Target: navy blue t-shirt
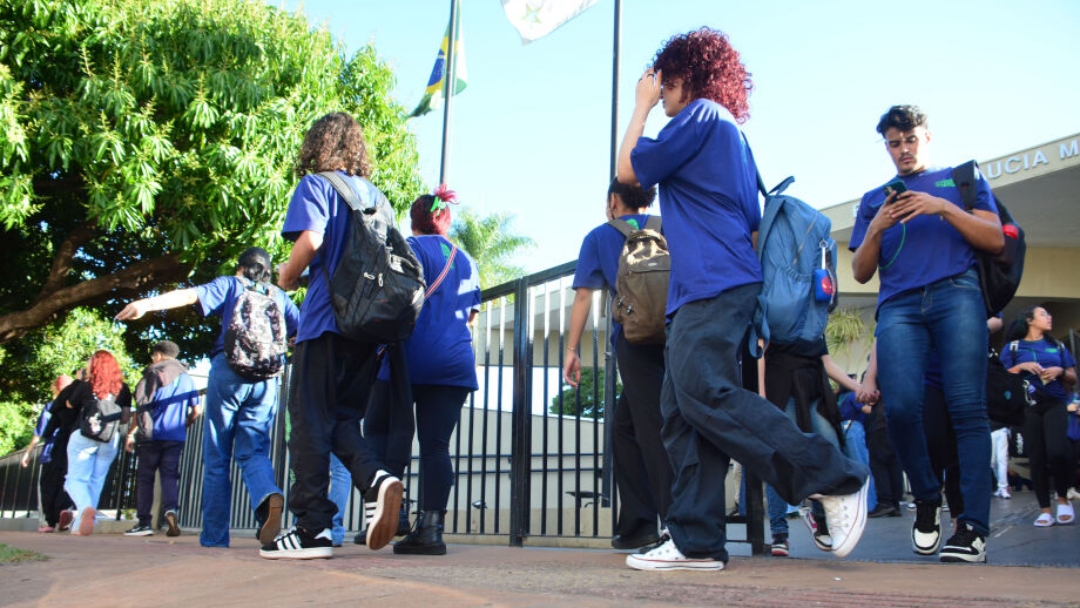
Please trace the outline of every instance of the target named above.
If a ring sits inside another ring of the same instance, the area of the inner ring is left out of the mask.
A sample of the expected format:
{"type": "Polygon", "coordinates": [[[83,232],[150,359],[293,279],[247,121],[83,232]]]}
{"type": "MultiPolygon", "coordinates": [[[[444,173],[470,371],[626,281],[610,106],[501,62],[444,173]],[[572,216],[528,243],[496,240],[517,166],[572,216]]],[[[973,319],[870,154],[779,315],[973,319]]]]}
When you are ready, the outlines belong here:
{"type": "MultiPolygon", "coordinates": [[[[232,317],[236,302],[245,289],[245,282],[235,276],[218,277],[209,283],[195,287],[200,312],[204,316],[216,315],[222,317],[222,327],[210,353],[211,359],[224,351],[224,336],[232,317]]],[[[296,335],[300,315],[298,309],[285,292],[274,286],[270,286],[270,290],[281,307],[285,317],[287,336],[296,335]]]]}
{"type": "MultiPolygon", "coordinates": [[[[964,272],[976,264],[975,250],[951,224],[936,215],[921,215],[904,224],[897,223],[882,234],[878,270],[880,285],[878,306],[906,291],[920,288],[964,272]]],[[[929,169],[916,175],[901,177],[908,190],[922,192],[945,199],[963,209],[960,193],[952,178],[952,167],[929,169]]],[[[886,199],[882,186],[863,194],[849,244],[850,251],[856,251],[864,240],[868,226],[886,199]]],[[[996,212],[997,207],[988,184],[981,174],[976,175],[976,210],[996,212]]]]}
{"type": "MultiPolygon", "coordinates": [[[[597,290],[607,287],[614,297],[617,291],[615,287],[619,262],[626,238],[617,228],[606,223],[595,228],[586,235],[579,252],[578,261],[572,285],[573,289],[582,288],[597,290]]],[[[628,223],[636,230],[643,228],[651,215],[631,214],[618,218],[628,223]]],[[[615,343],[621,331],[621,324],[613,323],[613,330],[610,343],[615,343]]]]}
{"type": "MultiPolygon", "coordinates": [[[[1059,348],[1059,344],[1052,340],[1040,340],[1036,341],[1018,340],[1014,349],[1012,343],[1006,344],[1000,356],[1001,361],[1006,368],[1011,368],[1020,363],[1031,362],[1036,362],[1044,368],[1057,366],[1065,369],[1077,365],[1071,353],[1066,348],[1059,348]]],[[[1022,370],[1021,375],[1045,394],[1060,401],[1069,402],[1068,392],[1061,381],[1061,377],[1055,379],[1048,384],[1044,384],[1038,375],[1033,374],[1022,370]]]]}
{"type": "MultiPolygon", "coordinates": [[[[472,311],[480,311],[481,291],[477,266],[467,253],[459,248],[449,271],[440,286],[426,298],[415,328],[405,345],[410,383],[465,387],[475,391],[478,387],[475,358],[468,322],[472,311]]],[[[451,251],[451,242],[442,236],[435,235],[409,236],[407,241],[423,267],[425,281],[430,287],[444,270],[451,251]]],[[[389,380],[388,364],[385,359],[378,376],[380,380],[389,380]]]]}
{"type": "Polygon", "coordinates": [[[667,314],[672,315],[684,304],[714,297],[733,288],[762,281],[761,265],[753,248],[752,235],[759,228],[761,213],[753,155],[729,111],[710,100],[697,98],[669,121],[655,139],[640,137],[631,155],[633,169],[643,188],[659,184],[660,206],[664,220],[664,231],[671,256],[671,270],[667,314]]]}

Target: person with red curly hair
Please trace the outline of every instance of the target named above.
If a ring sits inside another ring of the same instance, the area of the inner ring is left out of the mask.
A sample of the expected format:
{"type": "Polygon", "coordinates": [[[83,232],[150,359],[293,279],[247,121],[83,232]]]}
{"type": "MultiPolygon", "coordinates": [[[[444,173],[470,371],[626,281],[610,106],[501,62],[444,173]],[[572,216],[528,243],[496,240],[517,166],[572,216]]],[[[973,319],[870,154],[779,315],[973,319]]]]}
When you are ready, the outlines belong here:
{"type": "Polygon", "coordinates": [[[848,459],[821,435],[803,434],[785,414],[758,394],[742,389],[739,361],[762,286],[762,270],[754,249],[761,216],[754,158],[738,125],[749,119],[748,93],[753,89],[750,75],[726,35],[714,29],[703,28],[669,39],[637,83],[635,108],[618,156],[617,177],[622,184],[660,185],[660,204],[671,257],[671,279],[666,312],[669,320],[665,357],[666,367],[661,399],[664,444],[675,473],[662,543],[647,553],[627,556],[627,566],[642,570],[721,570],[726,562],[724,473],[732,458],[775,488],[785,501],[795,504],[809,497],[822,501],[831,537],[831,551],[844,558],[857,543],[865,526],[868,471],[864,465],[848,459]],[[655,139],[642,137],[648,114],[660,102],[670,120],[655,139]]]}
{"type": "Polygon", "coordinates": [[[96,509],[108,471],[119,449],[119,425],[127,422],[130,416],[131,394],[123,379],[123,374],[115,357],[107,350],[97,350],[87,364],[85,381],[79,384],[67,398],[66,407],[76,411],[80,420],[87,418],[84,414],[92,407],[100,407],[99,401],[113,401],[120,409],[120,417],[111,420],[101,419],[101,433],[93,437],[86,435],[86,429],[95,427],[80,423],[79,429],[73,432],[67,445],[68,467],[64,488],[74,504],[77,514],[72,524],[72,534],[85,536],[93,533],[96,515],[96,509]]]}

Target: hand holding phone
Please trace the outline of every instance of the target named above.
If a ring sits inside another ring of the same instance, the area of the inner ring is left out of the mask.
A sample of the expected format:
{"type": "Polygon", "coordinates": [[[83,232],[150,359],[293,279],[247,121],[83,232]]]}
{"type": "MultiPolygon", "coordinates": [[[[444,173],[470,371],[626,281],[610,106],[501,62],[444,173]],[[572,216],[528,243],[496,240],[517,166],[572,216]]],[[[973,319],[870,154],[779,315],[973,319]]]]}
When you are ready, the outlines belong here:
{"type": "MultiPolygon", "coordinates": [[[[907,191],[906,185],[899,178],[890,182],[883,187],[883,190],[886,196],[886,200],[888,201],[889,197],[894,194],[898,195],[907,191]]],[[[891,202],[895,202],[896,198],[893,198],[891,202]]]]}

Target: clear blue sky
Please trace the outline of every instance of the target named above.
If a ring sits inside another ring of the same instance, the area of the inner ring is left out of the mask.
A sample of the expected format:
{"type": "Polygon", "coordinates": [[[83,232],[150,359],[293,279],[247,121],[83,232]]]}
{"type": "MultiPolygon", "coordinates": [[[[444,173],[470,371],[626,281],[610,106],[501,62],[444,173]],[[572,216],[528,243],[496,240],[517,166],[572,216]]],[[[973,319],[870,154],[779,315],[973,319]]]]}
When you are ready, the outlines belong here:
{"type": "MultiPolygon", "coordinates": [[[[889,105],[915,102],[929,114],[935,162],[954,165],[969,158],[987,159],[1080,132],[1080,3],[1074,0],[908,1],[847,0],[734,2],[725,0],[623,1],[619,140],[632,111],[634,83],[666,38],[704,25],[726,32],[754,78],[750,119],[744,126],[763,175],[769,186],[792,174],[797,180],[789,192],[821,208],[854,199],[895,173],[874,126],[889,105]]],[[[504,210],[515,215],[513,229],[538,243],[517,261],[533,272],[576,258],[582,237],[604,218],[604,197],[609,177],[613,0],[603,0],[550,35],[526,46],[506,19],[499,0],[462,0],[462,27],[469,77],[467,90],[455,98],[448,182],[464,204],[483,214],[504,210]]],[[[393,95],[410,110],[419,102],[449,17],[450,0],[309,0],[301,5],[290,0],[282,6],[303,11],[314,24],[323,24],[351,51],[370,41],[398,75],[393,95]]],[[[409,122],[418,140],[423,178],[433,188],[439,177],[442,111],[409,122]]],[[[666,121],[659,107],[652,113],[645,135],[655,135],[666,121]]]]}

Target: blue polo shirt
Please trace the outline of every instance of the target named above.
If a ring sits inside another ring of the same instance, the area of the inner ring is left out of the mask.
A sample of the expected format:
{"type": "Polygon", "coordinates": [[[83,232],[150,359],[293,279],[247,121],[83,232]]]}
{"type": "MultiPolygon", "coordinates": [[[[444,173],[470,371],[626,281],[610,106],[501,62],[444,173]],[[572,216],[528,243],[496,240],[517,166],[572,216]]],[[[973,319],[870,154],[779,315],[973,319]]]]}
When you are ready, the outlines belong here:
{"type": "MultiPolygon", "coordinates": [[[[471,333],[467,324],[472,311],[480,311],[481,291],[478,268],[468,253],[459,248],[443,282],[426,298],[415,328],[405,345],[410,383],[462,387],[474,390],[479,389],[471,333]]],[[[422,265],[425,281],[430,287],[446,267],[452,245],[450,241],[439,235],[408,236],[407,241],[422,265]]],[[[379,380],[389,380],[388,363],[385,359],[379,374],[379,380]]]]}
{"type": "MultiPolygon", "coordinates": [[[[294,242],[304,230],[322,234],[323,242],[309,266],[308,289],[302,305],[299,326],[296,343],[317,338],[327,332],[340,334],[329,296],[327,278],[332,277],[344,252],[349,232],[350,210],[347,203],[339,197],[330,182],[316,175],[306,175],[300,181],[291,198],[282,230],[283,237],[294,242]]],[[[349,176],[342,171],[337,172],[353,185],[356,193],[365,206],[378,205],[387,220],[392,223],[394,215],[384,195],[369,181],[359,176],[349,176]]]]}
{"type": "MultiPolygon", "coordinates": [[[[1014,349],[1012,343],[1007,343],[999,357],[1006,368],[1010,368],[1020,363],[1029,362],[1036,362],[1044,368],[1057,366],[1067,369],[1076,364],[1072,355],[1067,349],[1059,347],[1056,341],[1043,339],[1036,341],[1018,340],[1014,349]]],[[[1038,376],[1022,370],[1021,375],[1044,394],[1057,400],[1065,402],[1069,402],[1069,395],[1060,378],[1055,379],[1048,384],[1044,384],[1038,376]]]]}
{"type": "MultiPolygon", "coordinates": [[[[232,317],[236,302],[245,289],[245,282],[235,276],[224,276],[194,288],[198,298],[198,307],[203,316],[217,315],[222,318],[221,330],[210,353],[211,359],[224,351],[225,334],[232,317]]],[[[299,310],[283,290],[271,285],[270,292],[277,301],[284,314],[287,336],[295,335],[300,318],[299,310]]]]}
{"type": "Polygon", "coordinates": [[[761,265],[753,248],[751,234],[758,230],[761,217],[754,158],[730,112],[712,100],[698,99],[691,102],[662,129],[656,139],[641,137],[631,154],[632,165],[639,182],[646,188],[659,183],[659,199],[664,222],[664,231],[671,256],[671,269],[667,314],[672,315],[684,304],[714,297],[733,288],[762,281],[761,265]]]}
{"type": "MultiPolygon", "coordinates": [[[[882,233],[878,270],[880,283],[879,306],[898,295],[962,273],[976,264],[976,251],[952,225],[935,215],[921,215],[904,224],[897,223],[882,233]]],[[[897,178],[905,183],[908,190],[923,192],[942,198],[963,209],[960,192],[953,182],[951,167],[929,169],[916,175],[897,178]]],[[[850,251],[855,251],[863,242],[868,226],[884,203],[886,196],[881,186],[863,194],[849,245],[850,251]]],[[[976,174],[976,209],[993,212],[998,211],[990,187],[981,174],[976,174]]]]}
{"type": "MultiPolygon", "coordinates": [[[[617,228],[606,223],[595,228],[587,234],[581,245],[572,286],[573,289],[583,288],[598,290],[608,287],[614,297],[616,293],[616,284],[619,261],[626,239],[617,228]]],[[[642,214],[630,214],[618,218],[628,223],[635,229],[640,229],[645,226],[650,216],[642,214]]],[[[613,322],[613,330],[610,342],[614,345],[621,330],[621,324],[613,322]]]]}

